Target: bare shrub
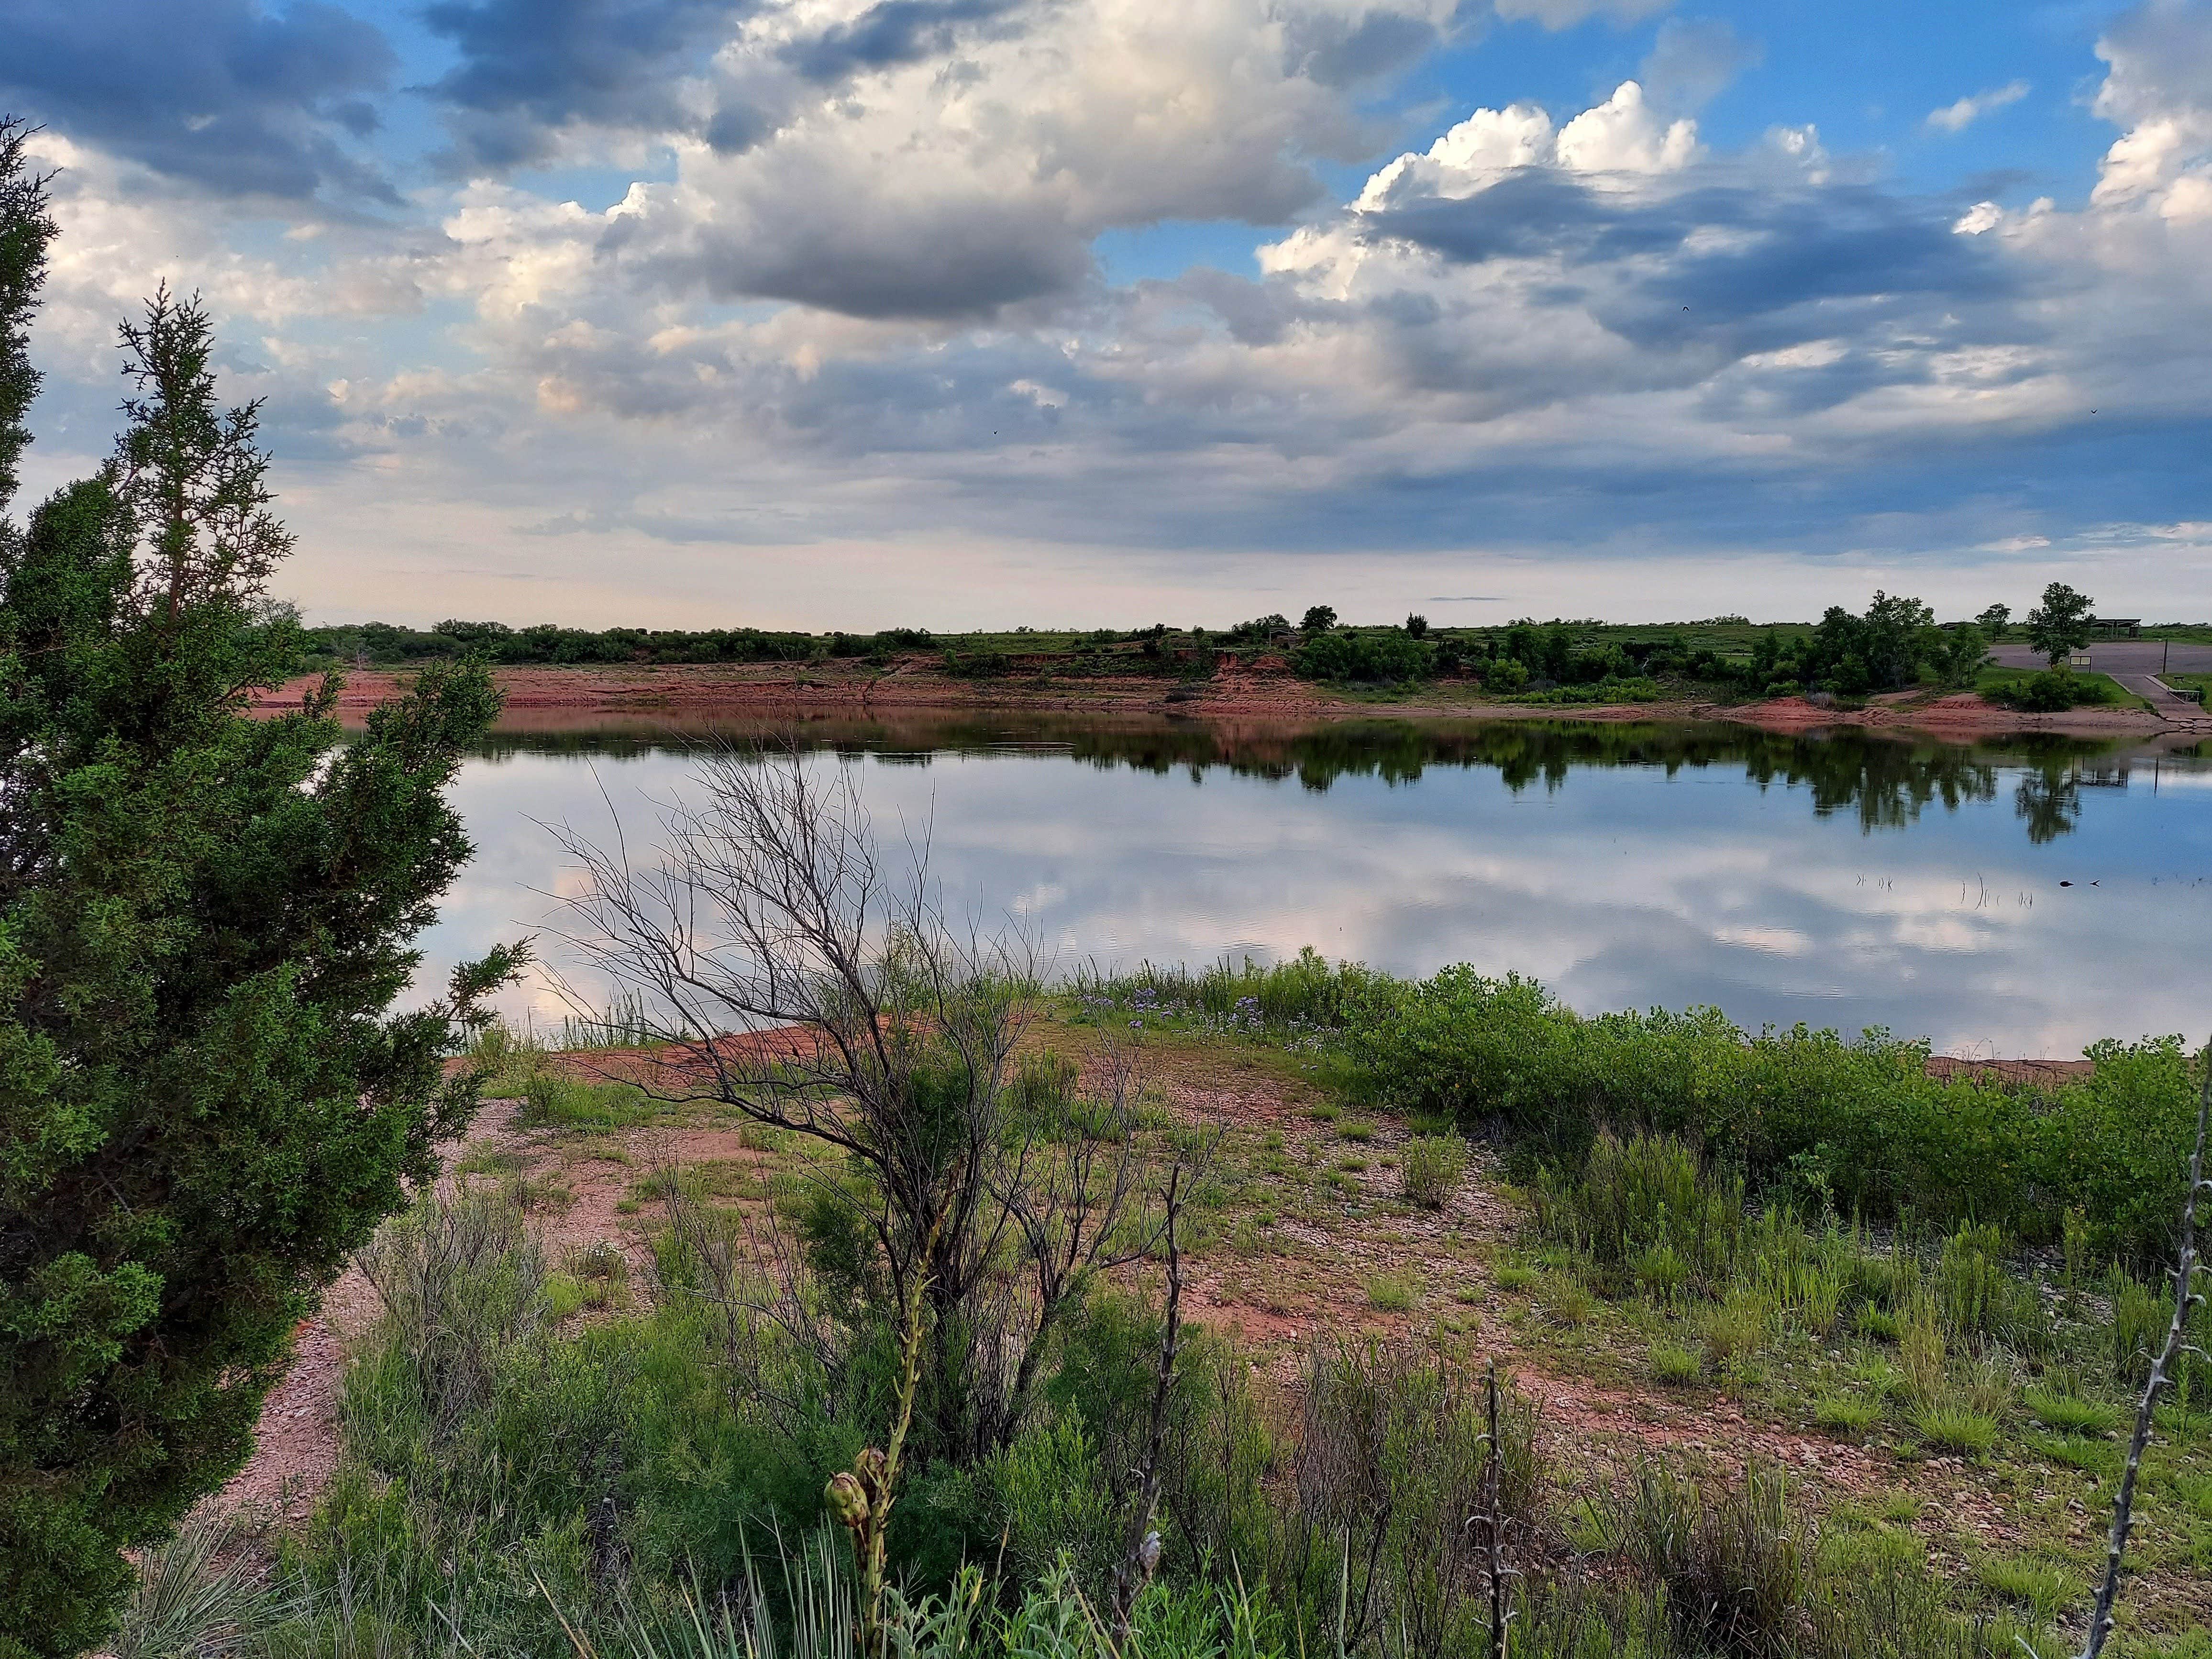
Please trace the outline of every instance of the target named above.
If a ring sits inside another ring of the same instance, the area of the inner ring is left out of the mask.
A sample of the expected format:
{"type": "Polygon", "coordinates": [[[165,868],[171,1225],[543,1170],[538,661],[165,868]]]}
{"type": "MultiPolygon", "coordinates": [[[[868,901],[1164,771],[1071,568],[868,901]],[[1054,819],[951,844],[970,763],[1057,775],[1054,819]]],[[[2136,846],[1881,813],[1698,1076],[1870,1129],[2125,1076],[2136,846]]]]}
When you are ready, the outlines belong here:
{"type": "Polygon", "coordinates": [[[427,1194],[410,1212],[386,1224],[359,1257],[361,1267],[384,1304],[389,1351],[402,1358],[410,1374],[412,1408],[422,1414],[425,1441],[440,1444],[492,1395],[502,1357],[536,1328],[547,1312],[541,1293],[547,1273],[541,1250],[526,1230],[520,1207],[502,1195],[471,1189],[452,1194],[427,1194]]]}
{"type": "Polygon", "coordinates": [[[1473,1517],[1495,1516],[1501,1557],[1512,1555],[1547,1534],[1546,1486],[1536,1448],[1534,1405],[1504,1389],[1495,1440],[1490,1431],[1482,1380],[1411,1344],[1337,1342],[1318,1344],[1310,1357],[1294,1471],[1295,1522],[1306,1548],[1321,1547],[1344,1576],[1341,1643],[1350,1651],[1371,1643],[1383,1653],[1413,1655],[1467,1650],[1486,1640],[1484,1610],[1489,1602],[1492,1536],[1473,1517]]]}
{"type": "Polygon", "coordinates": [[[571,946],[623,988],[625,1033],[665,1047],[641,1084],[662,1101],[715,1103],[833,1149],[841,1159],[808,1165],[807,1193],[781,1207],[764,1256],[781,1271],[781,1288],[765,1291],[691,1218],[685,1243],[747,1388],[776,1389],[761,1334],[770,1328],[793,1339],[848,1399],[874,1392],[873,1415],[889,1414],[889,1334],[912,1307],[927,1330],[915,1408],[918,1445],[927,1455],[974,1462],[1007,1445],[1033,1407],[1051,1334],[1097,1273],[1149,1253],[1159,1224],[1133,1131],[1134,1069],[1127,1054],[1103,1054],[1096,1087],[1081,1098],[1065,1074],[1045,1079],[1016,1056],[1042,982],[1035,949],[1018,934],[957,931],[933,900],[923,844],[904,879],[886,877],[855,787],[844,774],[825,783],[793,756],[725,748],[699,757],[700,803],[666,809],[662,849],[649,866],[564,832],[586,879],[571,905],[571,946]]]}

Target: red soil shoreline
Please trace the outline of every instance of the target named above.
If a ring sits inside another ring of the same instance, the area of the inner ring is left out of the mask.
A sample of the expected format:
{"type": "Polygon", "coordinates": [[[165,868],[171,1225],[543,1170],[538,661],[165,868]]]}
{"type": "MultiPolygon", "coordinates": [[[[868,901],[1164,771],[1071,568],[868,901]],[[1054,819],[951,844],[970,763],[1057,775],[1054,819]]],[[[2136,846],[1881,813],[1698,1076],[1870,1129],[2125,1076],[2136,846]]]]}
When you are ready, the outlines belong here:
{"type": "MultiPolygon", "coordinates": [[[[1158,680],[1056,678],[1032,684],[958,681],[914,659],[884,672],[846,664],[514,667],[493,671],[506,699],[505,726],[573,726],[577,715],[813,717],[1024,710],[1200,719],[1257,718],[1317,721],[1367,719],[1479,720],[1559,719],[1599,721],[1715,720],[1782,732],[1849,726],[1884,729],[1956,740],[2028,732],[2141,738],[2212,732],[2212,714],[2170,720],[2147,709],[2084,708],[2057,714],[2021,714],[1962,695],[1891,694],[1853,712],[1819,707],[1798,696],[1730,705],[1683,701],[1613,705],[1535,705],[1483,702],[1435,687],[1427,696],[1374,703],[1326,693],[1266,662],[1188,685],[1158,680]]],[[[404,672],[363,670],[349,674],[336,711],[349,725],[403,693],[412,676],[404,672]]],[[[276,714],[299,708],[319,678],[307,675],[258,696],[255,713],[276,714]]]]}

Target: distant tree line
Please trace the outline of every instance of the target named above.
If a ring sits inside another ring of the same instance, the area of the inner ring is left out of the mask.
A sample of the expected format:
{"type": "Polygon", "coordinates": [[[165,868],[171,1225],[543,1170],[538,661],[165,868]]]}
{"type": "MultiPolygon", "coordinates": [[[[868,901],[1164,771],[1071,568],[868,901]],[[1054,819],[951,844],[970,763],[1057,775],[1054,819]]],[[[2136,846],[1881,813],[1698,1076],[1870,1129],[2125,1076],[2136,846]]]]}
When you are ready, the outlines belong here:
{"type": "MultiPolygon", "coordinates": [[[[548,623],[517,628],[496,622],[447,620],[425,630],[382,622],[302,629],[308,659],[370,665],[475,657],[495,665],[886,661],[894,654],[937,651],[943,671],[955,678],[986,681],[1034,671],[1045,656],[1059,672],[1080,675],[1212,673],[1223,658],[1278,650],[1301,678],[1340,684],[1398,686],[1440,679],[1473,679],[1497,696],[1556,694],[1565,702],[1601,695],[1655,696],[1661,680],[1711,684],[1749,696],[1823,691],[1854,696],[1923,684],[1972,685],[1991,644],[2012,627],[2009,607],[1992,605],[1972,622],[1940,625],[1919,599],[1877,592],[1863,614],[1832,605],[1812,629],[1777,626],[1760,632],[1748,652],[1722,652],[1672,629],[1640,638],[1592,638],[1598,623],[1519,619],[1503,628],[1436,629],[1419,613],[1394,626],[1344,626],[1333,606],[1310,606],[1297,623],[1272,612],[1218,631],[1100,629],[1075,637],[1041,635],[1030,651],[1023,635],[940,638],[921,628],[821,635],[743,627],[710,629],[578,629],[548,623]]],[[[2088,597],[2055,583],[2026,619],[2027,638],[2057,665],[2087,641],[2092,625],[2088,597]]],[[[1741,617],[1709,618],[1710,623],[1744,628],[1741,617]]],[[[2074,696],[2066,687],[2045,687],[2041,696],[2074,696]]]]}
{"type": "MultiPolygon", "coordinates": [[[[1304,678],[1340,683],[1395,685],[1441,678],[1472,678],[1502,696],[1568,688],[1628,688],[1632,683],[1668,679],[1715,684],[1745,694],[1773,696],[1819,691],[1858,696],[1923,684],[1961,688],[1973,684],[1991,646],[2011,626],[2009,608],[1993,605],[1971,622],[1938,625],[1929,607],[1917,599],[1878,592],[1863,614],[1832,605],[1811,630],[1772,627],[1760,633],[1747,654],[1723,653],[1670,630],[1644,640],[1589,640],[1587,627],[1559,620],[1541,623],[1525,618],[1498,629],[1463,629],[1439,635],[1417,613],[1398,627],[1340,629],[1328,607],[1310,610],[1293,641],[1288,623],[1279,615],[1257,618],[1230,630],[1231,639],[1290,645],[1292,667],[1304,678]]],[[[2067,586],[2053,583],[2027,621],[2029,640],[2057,668],[2089,638],[2091,599],[2067,586]]],[[[1714,619],[1743,626],[1743,618],[1714,619]]]]}
{"type": "Polygon", "coordinates": [[[546,623],[519,628],[499,623],[447,620],[426,630],[380,622],[305,629],[307,651],[343,664],[383,665],[474,656],[497,665],[645,663],[744,663],[859,658],[929,647],[933,641],[929,630],[900,628],[865,635],[839,632],[825,635],[744,628],[693,630],[619,628],[595,630],[546,623]]]}

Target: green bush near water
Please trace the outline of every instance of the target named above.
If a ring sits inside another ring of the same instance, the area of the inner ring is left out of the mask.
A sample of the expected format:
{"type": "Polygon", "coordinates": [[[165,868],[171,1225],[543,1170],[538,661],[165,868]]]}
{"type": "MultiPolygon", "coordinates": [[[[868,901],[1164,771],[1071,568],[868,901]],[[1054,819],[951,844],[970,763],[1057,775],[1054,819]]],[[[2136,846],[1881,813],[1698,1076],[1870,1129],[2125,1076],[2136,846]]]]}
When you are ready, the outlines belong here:
{"type": "Polygon", "coordinates": [[[2097,1248],[2147,1261],[2166,1246],[2195,1114],[2193,1066],[2177,1037],[2093,1044],[2094,1075],[2043,1093],[1979,1080],[1930,1079],[1926,1046],[1872,1031],[1856,1042],[1803,1027],[1747,1034],[1714,1008],[1579,1016],[1531,980],[1492,980],[1457,966],[1416,984],[1362,974],[1341,1022],[1340,1042],[1358,1092],[1399,1109],[1510,1130],[1539,1152],[1577,1165],[1605,1127],[1679,1137],[1699,1157],[1741,1172],[1754,1189],[1793,1191],[1804,1202],[1875,1218],[1911,1213],[1933,1221],[1972,1218],[2033,1241],[2055,1236],[2064,1212],[2078,1208],[2097,1248]]]}

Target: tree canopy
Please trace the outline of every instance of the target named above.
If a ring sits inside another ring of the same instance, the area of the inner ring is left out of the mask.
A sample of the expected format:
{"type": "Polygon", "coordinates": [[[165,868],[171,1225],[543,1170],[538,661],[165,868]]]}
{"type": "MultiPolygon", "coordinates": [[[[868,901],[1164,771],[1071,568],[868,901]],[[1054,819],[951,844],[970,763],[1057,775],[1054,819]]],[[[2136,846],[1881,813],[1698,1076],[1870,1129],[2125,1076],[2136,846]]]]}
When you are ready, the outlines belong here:
{"type": "MultiPolygon", "coordinates": [[[[505,950],[458,972],[445,1000],[417,1012],[390,1014],[419,963],[410,943],[471,848],[442,790],[497,707],[481,666],[443,665],[342,744],[328,679],[297,714],[249,719],[247,694],[283,678],[297,650],[296,625],[266,586],[292,540],[273,514],[255,406],[220,407],[204,308],[162,292],[124,332],[126,426],[108,463],[0,530],[0,1656],[76,1655],[99,1642],[131,1575],[121,1549],[156,1538],[244,1462],[260,1404],[300,1320],[410,1182],[434,1175],[433,1146],[472,1106],[473,1079],[442,1075],[456,1033],[517,960],[505,950]]],[[[24,345],[52,226],[15,125],[0,126],[0,511],[9,505],[35,380],[24,345]]]]}

